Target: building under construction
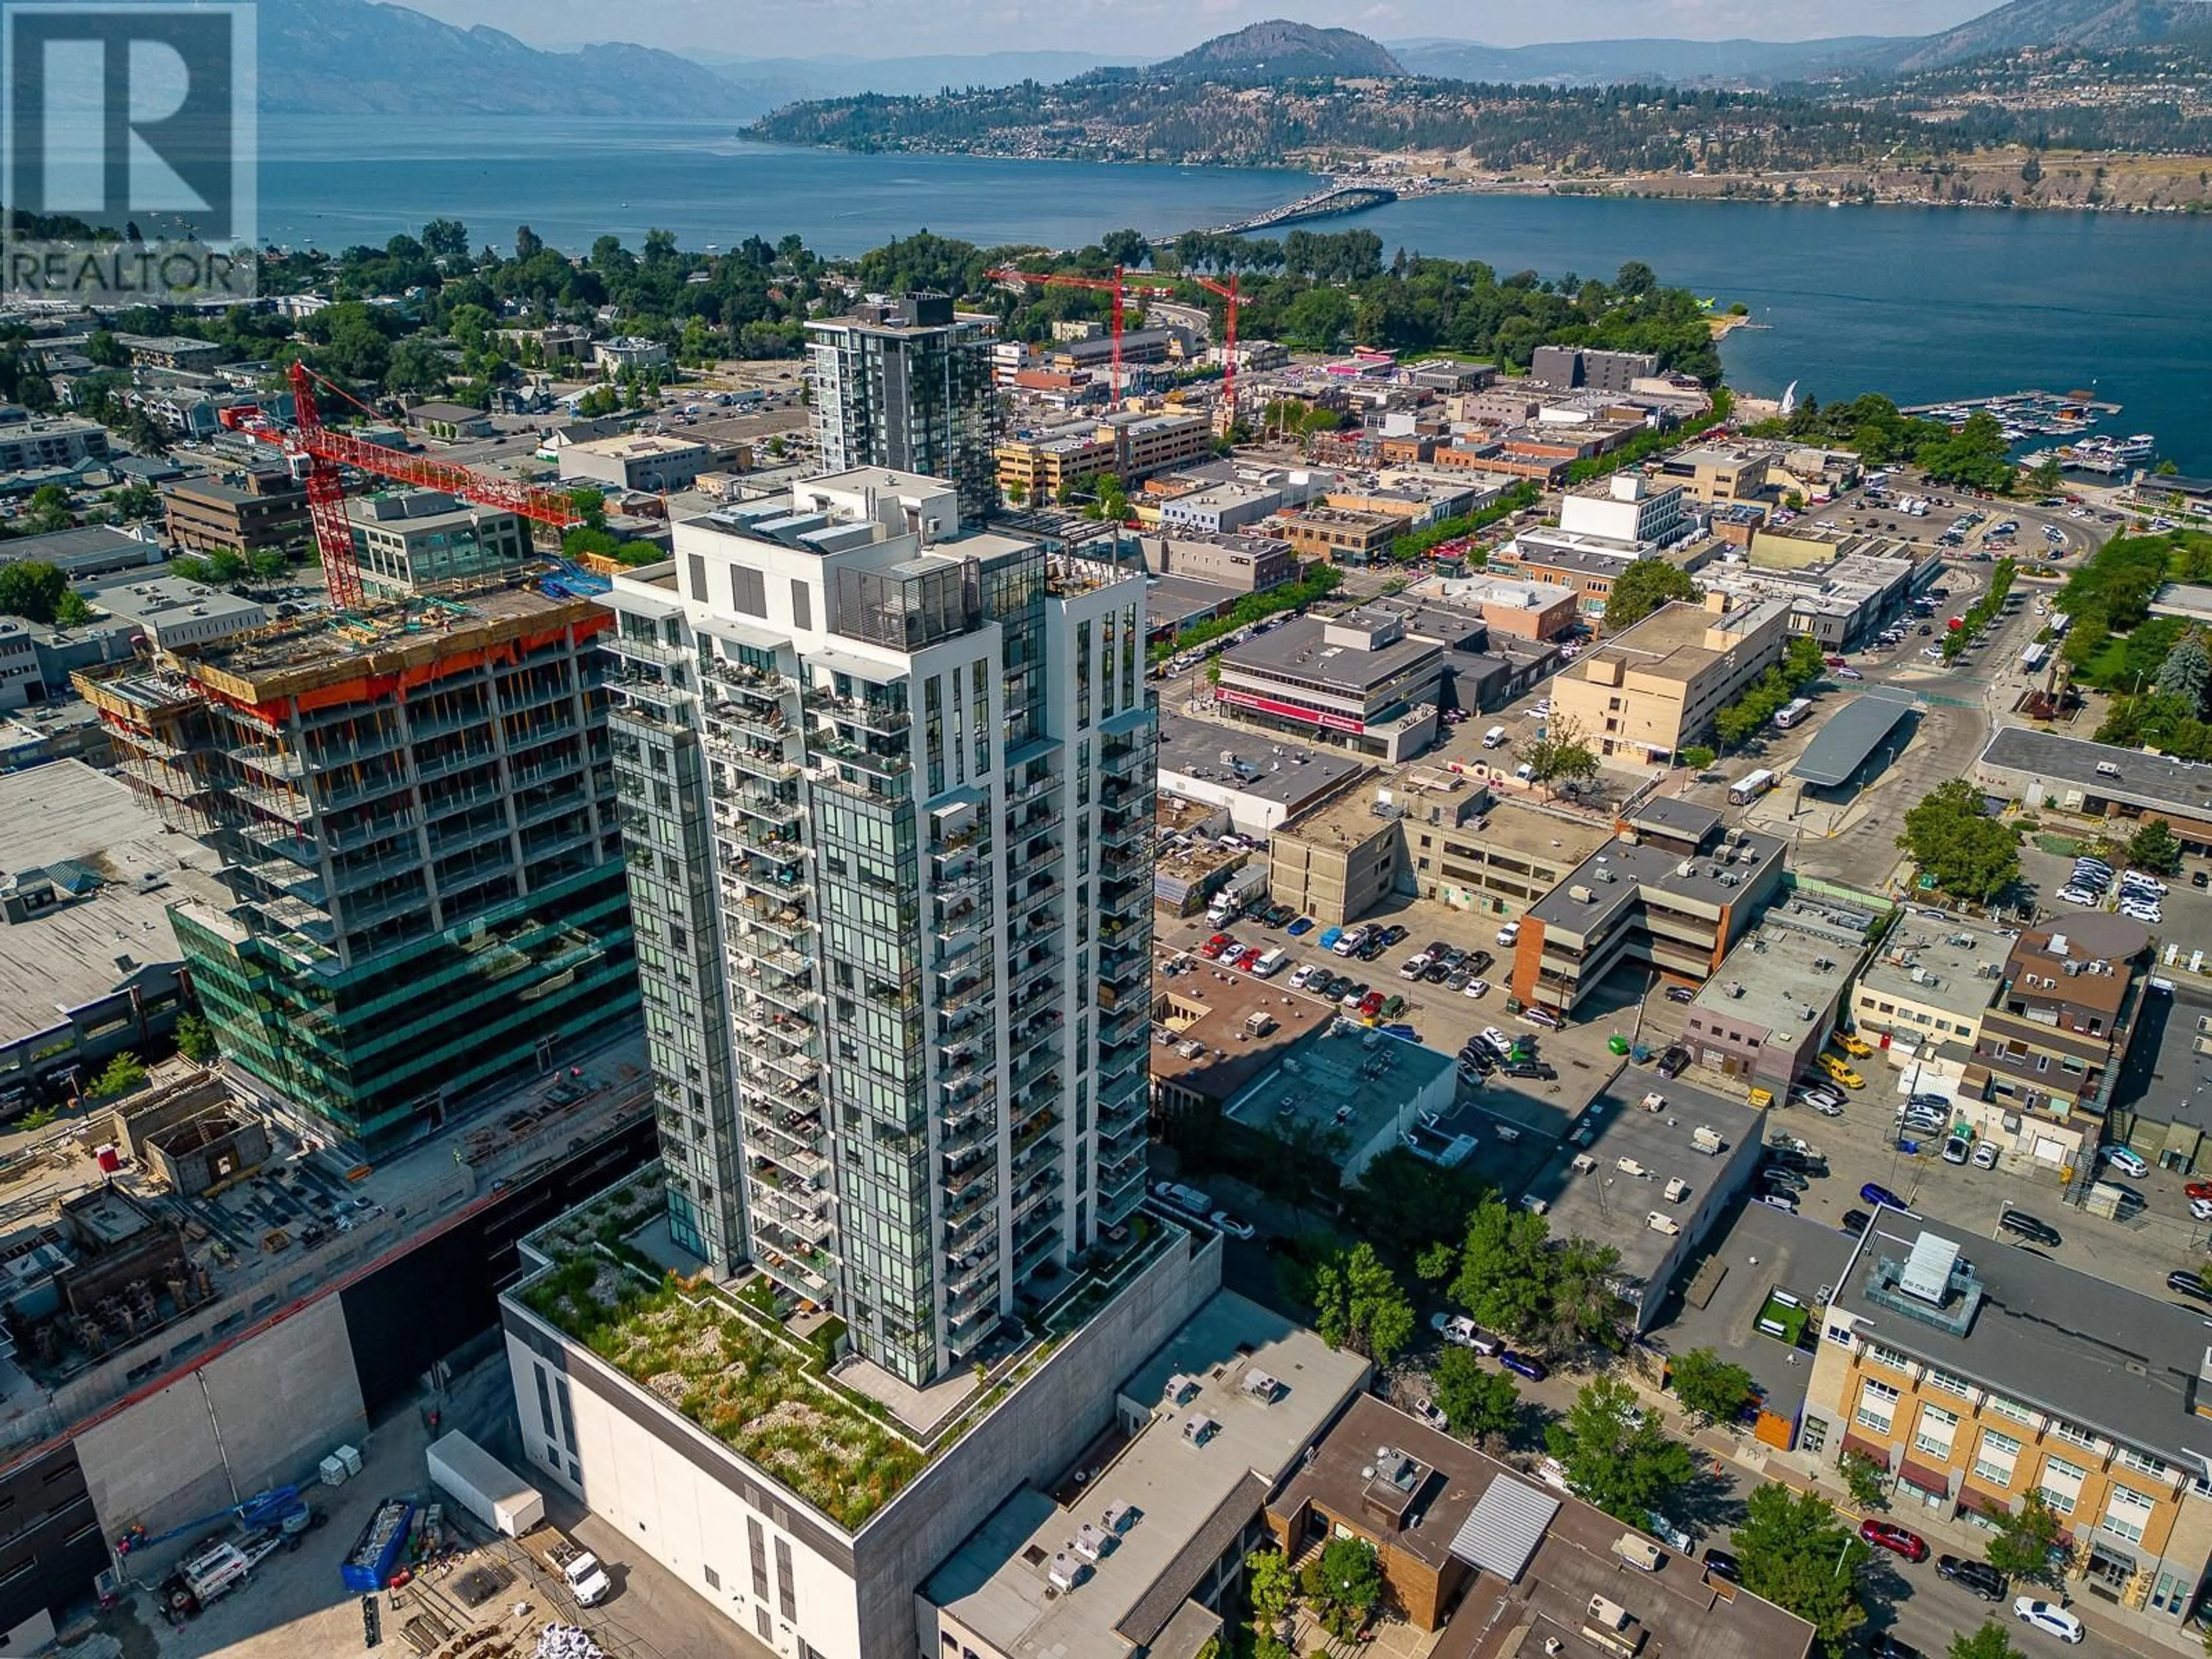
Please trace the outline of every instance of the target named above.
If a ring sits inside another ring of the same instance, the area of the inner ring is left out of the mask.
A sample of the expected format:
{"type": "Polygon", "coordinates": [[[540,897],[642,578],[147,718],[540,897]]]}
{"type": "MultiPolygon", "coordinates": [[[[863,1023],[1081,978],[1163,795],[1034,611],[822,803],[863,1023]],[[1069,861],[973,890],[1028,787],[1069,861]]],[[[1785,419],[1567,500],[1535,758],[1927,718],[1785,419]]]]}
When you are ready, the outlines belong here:
{"type": "Polygon", "coordinates": [[[158,657],[153,665],[77,678],[78,690],[101,711],[127,779],[166,821],[221,853],[229,903],[181,902],[170,911],[198,994],[225,1056],[291,1108],[370,1154],[410,1141],[442,1123],[448,1105],[517,1072],[548,1066],[636,1018],[638,1006],[597,638],[612,618],[589,600],[514,580],[450,597],[419,596],[359,607],[158,657]]]}

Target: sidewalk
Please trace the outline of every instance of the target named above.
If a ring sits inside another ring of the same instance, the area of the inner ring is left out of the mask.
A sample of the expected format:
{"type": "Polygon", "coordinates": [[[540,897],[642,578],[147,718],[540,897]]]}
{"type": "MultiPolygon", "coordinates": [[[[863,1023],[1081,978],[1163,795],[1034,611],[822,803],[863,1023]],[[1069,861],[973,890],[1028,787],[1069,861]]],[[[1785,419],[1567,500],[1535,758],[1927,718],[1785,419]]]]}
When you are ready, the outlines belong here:
{"type": "MultiPolygon", "coordinates": [[[[1662,1417],[1668,1432],[1717,1460],[1716,1469],[1735,1483],[1739,1496],[1747,1495],[1753,1481],[1770,1481],[1822,1497],[1850,1525],[1875,1512],[1858,1510],[1827,1466],[1809,1474],[1778,1451],[1750,1437],[1717,1427],[1697,1428],[1669,1395],[1656,1394],[1646,1382],[1625,1370],[1617,1373],[1633,1385],[1647,1407],[1662,1417]]],[[[2088,1593],[2084,1579],[2069,1574],[2063,1582],[2062,1600],[2092,1635],[2125,1651],[2141,1651],[2145,1643],[2155,1643],[2160,1649],[2199,1659],[2205,1650],[2187,1628],[2158,1615],[2136,1613],[2088,1593]]],[[[1989,1534],[1978,1528],[1917,1510],[1909,1514],[1885,1513],[1928,1538],[1933,1552],[1983,1559],[1989,1534]]]]}

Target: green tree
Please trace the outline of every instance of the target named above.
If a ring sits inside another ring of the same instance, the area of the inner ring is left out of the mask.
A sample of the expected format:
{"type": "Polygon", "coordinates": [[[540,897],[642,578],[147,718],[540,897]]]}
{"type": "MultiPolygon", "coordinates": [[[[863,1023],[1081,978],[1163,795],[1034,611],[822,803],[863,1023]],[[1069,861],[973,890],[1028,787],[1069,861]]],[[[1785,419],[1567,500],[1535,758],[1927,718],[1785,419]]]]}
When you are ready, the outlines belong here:
{"type": "Polygon", "coordinates": [[[1370,1244],[1363,1242],[1348,1253],[1324,1261],[1315,1269],[1313,1295],[1316,1310],[1316,1328],[1332,1347],[1350,1348],[1385,1368],[1411,1342],[1416,1329],[1416,1313],[1397,1279],[1370,1244]]]}
{"type": "Polygon", "coordinates": [[[1838,1460],[1838,1473],[1854,1504],[1863,1510],[1887,1507],[1887,1489],[1886,1475],[1879,1464],[1856,1450],[1846,1450],[1838,1460]]]}
{"type": "Polygon", "coordinates": [[[1625,1345],[1624,1308],[1613,1279],[1620,1258],[1617,1248],[1598,1243],[1577,1235],[1573,1235],[1554,1247],[1548,1261],[1549,1303],[1543,1327],[1546,1336],[1557,1345],[1591,1344],[1617,1352],[1625,1345]]]}
{"type": "Polygon", "coordinates": [[[1325,1628],[1343,1641],[1356,1638],[1382,1603],[1384,1584],[1377,1552],[1366,1540],[1354,1536],[1331,1538],[1319,1557],[1303,1569],[1301,1588],[1325,1628]]]}
{"type": "Polygon", "coordinates": [[[27,505],[27,526],[35,532],[50,532],[70,529],[76,522],[69,492],[58,484],[46,484],[33,491],[27,505]]]}
{"type": "Polygon", "coordinates": [[[2137,868],[2156,873],[2170,873],[2178,867],[2182,852],[2181,844],[2166,819],[2155,818],[2146,823],[2131,836],[2127,843],[2128,861],[2137,868]]]}
{"type": "Polygon", "coordinates": [[[1571,716],[1555,715],[1545,723],[1542,736],[1520,744],[1517,750],[1530,770],[1531,781],[1546,787],[1595,778],[1599,769],[1597,757],[1589,746],[1580,726],[1571,716]]]}
{"type": "Polygon", "coordinates": [[[1905,813],[1904,831],[1897,842],[1944,892],[1976,902],[1989,902],[2012,884],[2020,875],[2019,830],[1989,817],[1979,793],[1966,779],[1951,779],[1943,782],[1905,813]]]}
{"type": "Polygon", "coordinates": [[[129,365],[129,353],[112,331],[96,328],[87,338],[84,355],[94,363],[100,367],[118,368],[129,365]]]}
{"type": "Polygon", "coordinates": [[[148,1079],[147,1068],[135,1055],[126,1051],[115,1055],[99,1075],[91,1090],[92,1096],[103,1097],[128,1093],[143,1086],[148,1079]]]}
{"type": "Polygon", "coordinates": [[[1415,1262],[1439,1243],[1451,1247],[1452,1261],[1440,1274],[1447,1279],[1456,1271],[1456,1246],[1465,1238],[1469,1214],[1494,1188],[1469,1165],[1444,1169],[1400,1146],[1386,1149],[1369,1164],[1343,1199],[1346,1224],[1351,1234],[1373,1240],[1397,1262],[1415,1262]]]}
{"type": "Polygon", "coordinates": [[[187,1059],[202,1065],[210,1064],[217,1056],[217,1045],[212,1029],[206,1020],[196,1014],[185,1014],[180,1017],[176,1030],[178,1048],[187,1059]]]}
{"type": "Polygon", "coordinates": [[[56,607],[54,624],[64,629],[79,629],[90,624],[95,617],[93,608],[82,595],[72,590],[64,592],[56,607]]]}
{"type": "Polygon", "coordinates": [[[1669,1366],[1674,1390],[1684,1407],[1709,1419],[1723,1422],[1731,1421],[1754,1391],[1753,1378],[1745,1367],[1721,1359],[1711,1348],[1698,1348],[1673,1358],[1669,1366]]]}
{"type": "Polygon", "coordinates": [[[1534,1332],[1544,1316],[1549,1302],[1550,1266],[1547,1224],[1541,1216],[1492,1198],[1480,1204],[1470,1215],[1460,1273],[1452,1287],[1452,1297],[1480,1324],[1517,1337],[1534,1332]]]}
{"type": "Polygon", "coordinates": [[[2063,1553],[2057,1554],[2063,1523],[2039,1492],[2030,1492],[2014,1511],[2000,1518],[1985,1549],[1989,1564],[2008,1577],[2052,1584],[2058,1583],[2063,1553]]]}
{"type": "Polygon", "coordinates": [[[1700,770],[1711,766],[1718,757],[1712,748],[1704,745],[1689,745],[1679,751],[1678,758],[1683,765],[1692,769],[1700,770]]]}
{"type": "Polygon", "coordinates": [[[1991,1620],[1986,1620],[1972,1632],[1960,1632],[1953,1637],[1948,1649],[1948,1659],[2023,1659],[2021,1650],[2014,1645],[2005,1627],[1991,1620]]]}
{"type": "Polygon", "coordinates": [[[2154,686],[2159,694],[2176,697],[2189,709],[2201,716],[2205,708],[2208,692],[2212,692],[2212,653],[2208,653],[2199,635],[2192,629],[2173,647],[2159,670],[2154,686]]]}
{"type": "Polygon", "coordinates": [[[1263,1632],[1278,1632],[1294,1604],[1297,1582],[1287,1559],[1279,1549],[1260,1549],[1247,1557],[1247,1594],[1255,1619],[1263,1632]]]}
{"type": "Polygon", "coordinates": [[[1650,1513],[1661,1512],[1695,1480],[1696,1464],[1689,1448],[1668,1437],[1650,1418],[1639,1412],[1632,1389],[1617,1377],[1600,1376],[1583,1387],[1565,1419],[1547,1426],[1547,1447],[1563,1467],[1570,1490],[1615,1518],[1638,1526],[1647,1525],[1650,1513]]]}
{"type": "Polygon", "coordinates": [[[1858,1599],[1856,1572],[1870,1559],[1870,1549],[1844,1525],[1833,1510],[1814,1493],[1796,1492],[1778,1482],[1756,1486],[1747,1498],[1745,1521],[1734,1530],[1732,1543],[1742,1570],[1746,1588],[1814,1625],[1820,1649],[1828,1659],[1841,1659],[1856,1629],[1866,1620],[1858,1599]]]}
{"type": "Polygon", "coordinates": [[[1510,1374],[1483,1369],[1472,1351],[1455,1346],[1447,1348],[1431,1371],[1431,1400],[1443,1413],[1454,1433],[1477,1441],[1491,1436],[1509,1437],[1517,1425],[1520,1404],[1517,1388],[1510,1374]]]}
{"type": "Polygon", "coordinates": [[[63,572],[50,562],[30,560],[0,565],[0,613],[40,623],[53,623],[68,583],[63,572]]]}
{"type": "Polygon", "coordinates": [[[1459,1249],[1456,1244],[1448,1240],[1439,1240],[1419,1252],[1414,1260],[1415,1275],[1425,1284],[1441,1284],[1454,1278],[1458,1272],[1459,1249]]]}
{"type": "Polygon", "coordinates": [[[1617,633],[1646,617],[1668,602],[1694,600],[1701,596],[1687,572],[1662,557],[1644,557],[1632,561],[1616,580],[1606,604],[1602,622],[1608,633],[1617,633]]]}

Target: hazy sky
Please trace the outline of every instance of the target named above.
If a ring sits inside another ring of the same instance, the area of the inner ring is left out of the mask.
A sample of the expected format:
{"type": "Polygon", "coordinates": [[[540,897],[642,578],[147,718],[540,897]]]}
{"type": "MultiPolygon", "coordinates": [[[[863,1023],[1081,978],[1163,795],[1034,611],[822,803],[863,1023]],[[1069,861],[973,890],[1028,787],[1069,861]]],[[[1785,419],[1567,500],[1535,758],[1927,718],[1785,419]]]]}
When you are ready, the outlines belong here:
{"type": "Polygon", "coordinates": [[[1384,40],[1443,36],[1509,46],[1561,40],[1637,37],[1800,39],[1847,34],[1920,34],[1993,9],[1994,0],[1576,0],[1538,7],[1496,0],[1348,0],[1340,7],[1287,5],[1278,0],[411,0],[415,9],[456,24],[496,26],[534,44],[556,47],[604,39],[743,57],[842,55],[871,58],[921,52],[978,52],[1017,49],[1074,49],[1138,59],[1171,55],[1210,36],[1262,19],[1289,15],[1317,24],[1346,26],[1384,40]]]}

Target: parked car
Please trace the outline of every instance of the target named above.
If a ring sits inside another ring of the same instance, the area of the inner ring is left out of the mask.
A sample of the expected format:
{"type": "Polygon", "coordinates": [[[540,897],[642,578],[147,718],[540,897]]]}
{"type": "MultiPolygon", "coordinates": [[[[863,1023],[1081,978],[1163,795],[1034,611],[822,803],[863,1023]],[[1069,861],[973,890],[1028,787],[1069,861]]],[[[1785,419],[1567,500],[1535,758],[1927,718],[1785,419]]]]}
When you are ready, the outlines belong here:
{"type": "Polygon", "coordinates": [[[1499,928],[1496,935],[1496,943],[1501,947],[1513,947],[1516,943],[1520,930],[1520,923],[1516,921],[1510,921],[1499,928]]]}
{"type": "Polygon", "coordinates": [[[1862,1236],[1872,1219],[1865,1212],[1856,1209],[1846,1210],[1841,1219],[1839,1224],[1842,1231],[1854,1237],[1862,1236]]]}
{"type": "Polygon", "coordinates": [[[2004,1230],[2041,1243],[2055,1247],[2063,1243],[2062,1236],[2048,1224],[2022,1211],[2008,1207],[1999,1217],[1999,1224],[2004,1230]]]}
{"type": "Polygon", "coordinates": [[[1795,1196],[1786,1192],[1765,1189],[1755,1195],[1755,1202],[1792,1214],[1796,1213],[1798,1206],[1795,1196]]]}
{"type": "Polygon", "coordinates": [[[1903,1200],[1877,1183],[1867,1182],[1860,1188],[1860,1196],[1864,1202],[1872,1206],[1893,1208],[1901,1211],[1908,1207],[1903,1200]]]}
{"type": "Polygon", "coordinates": [[[1218,960],[1229,950],[1236,946],[1237,942],[1230,934],[1217,933],[1212,935],[1200,947],[1200,954],[1208,959],[1218,960]]]}
{"type": "Polygon", "coordinates": [[[1541,1382],[1548,1377],[1548,1368],[1540,1358],[1507,1349],[1498,1356],[1499,1364],[1505,1369],[1529,1380],[1541,1382]]]}
{"type": "Polygon", "coordinates": [[[1966,1135],[1954,1134],[1948,1138],[1942,1151],[1942,1158],[1947,1163],[1957,1165],[1966,1165],[1971,1154],[1972,1144],[1966,1135]]]}
{"type": "Polygon", "coordinates": [[[1885,1634],[1876,1638],[1871,1650],[1872,1659],[1925,1659],[1920,1650],[1891,1635],[1885,1634]]]}
{"type": "Polygon", "coordinates": [[[1402,925],[1392,924],[1383,929],[1383,941],[1386,948],[1394,947],[1407,937],[1407,931],[1402,925]]]}
{"type": "Polygon", "coordinates": [[[1470,1000],[1479,1000],[1486,994],[1492,987],[1487,981],[1479,978],[1469,980],[1462,994],[1470,1000]]]}
{"type": "Polygon", "coordinates": [[[1978,1169],[1986,1170],[1994,1169],[1997,1164],[1998,1152],[1995,1142],[1984,1140],[1975,1144],[1971,1159],[1972,1165],[1978,1169]]]}
{"type": "Polygon", "coordinates": [[[2138,1179],[2146,1178],[2149,1173],[2148,1164],[2130,1148],[2117,1144],[2100,1148],[2100,1156],[2104,1161],[2129,1176],[2138,1179]]]}
{"type": "Polygon", "coordinates": [[[2027,1596],[2015,1599],[2014,1608],[2017,1619],[2069,1644],[2078,1644],[2084,1640],[2084,1628],[2078,1618],[2058,1605],[2027,1596]]]}
{"type": "Polygon", "coordinates": [[[2185,1270],[2178,1270],[2169,1273],[2166,1282],[2168,1289],[2198,1300],[2212,1302],[2212,1290],[2197,1273],[2185,1270]]]}
{"type": "Polygon", "coordinates": [[[1666,988],[1665,995],[1668,1000],[1680,1004],[1687,1004],[1694,1000],[1695,993],[1694,988],[1675,985],[1666,988]]]}
{"type": "Polygon", "coordinates": [[[2001,1601],[2007,1592],[2007,1582],[2002,1574],[1985,1562],[1945,1554],[1937,1559],[1937,1571],[1940,1577],[1954,1582],[1981,1599],[1991,1602],[2001,1601]]]}
{"type": "Polygon", "coordinates": [[[1291,922],[1285,930],[1287,936],[1299,937],[1313,930],[1316,925],[1314,919],[1309,916],[1301,915],[1291,922]]]}
{"type": "Polygon", "coordinates": [[[1516,1079],[1539,1080],[1556,1080],[1559,1074],[1555,1067],[1547,1063],[1532,1060],[1519,1060],[1509,1063],[1504,1068],[1504,1075],[1516,1079]]]}
{"type": "Polygon", "coordinates": [[[2194,1181],[2185,1184],[2185,1195],[2191,1199],[2212,1199],[2212,1181],[2194,1181]]]}
{"type": "Polygon", "coordinates": [[[1531,1006],[1523,1009],[1518,1017],[1523,1020],[1547,1029],[1559,1029],[1562,1023],[1559,1016],[1542,1007],[1531,1006]]]}
{"type": "Polygon", "coordinates": [[[1741,1570],[1737,1558],[1729,1552],[1709,1547],[1705,1553],[1704,1564],[1708,1576],[1740,1584],[1741,1581],[1741,1570]]]}
{"type": "Polygon", "coordinates": [[[1399,970],[1401,977],[1411,981],[1418,981],[1429,965],[1430,958],[1424,953],[1416,953],[1405,960],[1399,970]]]}
{"type": "Polygon", "coordinates": [[[1255,1230],[1251,1224],[1227,1211],[1217,1210],[1211,1213],[1209,1220],[1217,1230],[1240,1240],[1251,1240],[1255,1235],[1255,1230]]]}
{"type": "Polygon", "coordinates": [[[1690,1052],[1680,1043],[1669,1046],[1660,1057],[1656,1068],[1661,1075],[1669,1079],[1678,1077],[1690,1062],[1690,1052]]]}
{"type": "Polygon", "coordinates": [[[1807,1101],[1810,1109],[1823,1115],[1839,1118],[1844,1114],[1841,1104],[1829,1099],[1807,1101]]]}
{"type": "Polygon", "coordinates": [[[1861,1522],[1858,1534],[1866,1543],[1897,1554],[1909,1562],[1917,1563],[1925,1560],[1929,1554],[1929,1547],[1921,1536],[1896,1523],[1870,1517],[1861,1522]]]}
{"type": "Polygon", "coordinates": [[[1795,1170],[1777,1167],[1771,1167],[1762,1171],[1759,1177],[1763,1183],[1771,1188],[1795,1192],[1809,1191],[1809,1182],[1806,1176],[1795,1170]]]}
{"type": "Polygon", "coordinates": [[[1444,1413],[1427,1396],[1416,1396],[1412,1404],[1412,1413],[1439,1432],[1449,1432],[1449,1424],[1444,1413]]]}

